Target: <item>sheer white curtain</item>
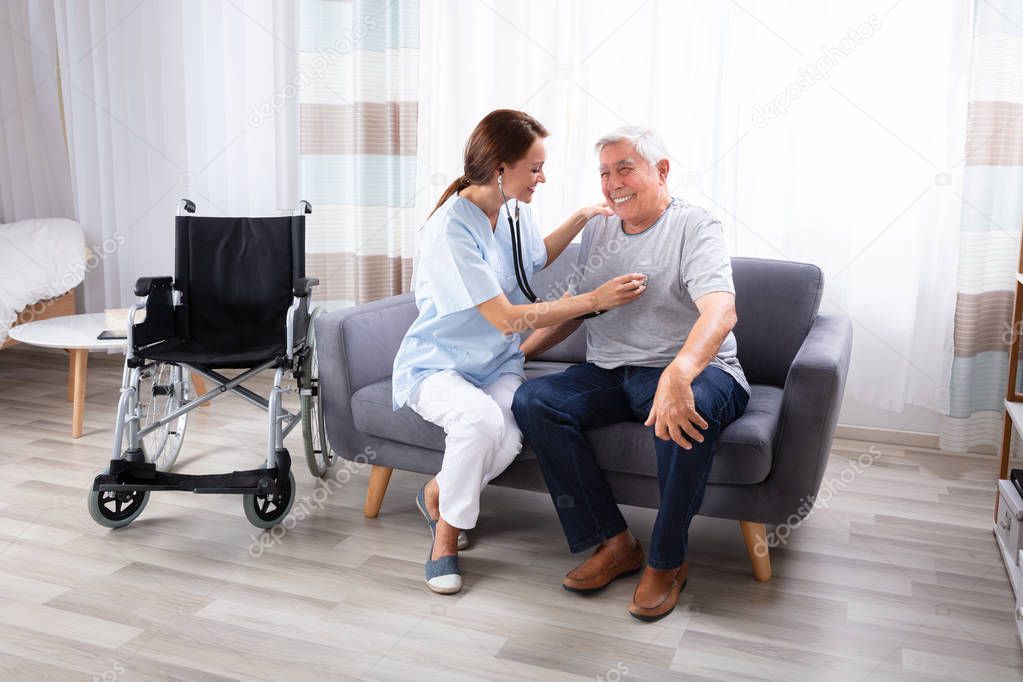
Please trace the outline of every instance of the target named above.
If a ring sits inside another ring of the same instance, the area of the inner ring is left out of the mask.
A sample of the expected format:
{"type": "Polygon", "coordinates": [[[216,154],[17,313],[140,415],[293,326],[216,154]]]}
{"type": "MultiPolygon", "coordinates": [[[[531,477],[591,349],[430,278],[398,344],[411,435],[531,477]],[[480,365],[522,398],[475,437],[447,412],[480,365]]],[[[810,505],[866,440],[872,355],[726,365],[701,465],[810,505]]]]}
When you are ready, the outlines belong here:
{"type": "Polygon", "coordinates": [[[137,276],[173,274],[173,218],[179,198],[193,198],[202,215],[273,215],[294,204],[297,173],[297,98],[293,89],[284,88],[297,63],[297,9],[293,1],[139,2],[132,0],[55,0],[56,29],[76,216],[99,257],[95,269],[86,277],[84,303],[89,311],[128,304],[137,276]]]}
{"type": "Polygon", "coordinates": [[[68,171],[68,159],[61,118],[53,4],[24,0],[10,0],[0,4],[0,224],[31,218],[74,217],[68,171]]]}
{"type": "Polygon", "coordinates": [[[912,404],[943,410],[950,369],[958,213],[966,106],[965,82],[970,27],[968,2],[958,0],[848,3],[698,2],[568,2],[467,3],[422,1],[417,218],[423,219],[447,180],[460,174],[460,151],[471,128],[487,111],[500,107],[521,108],[535,115],[553,132],[548,141],[548,182],[533,203],[544,225],[552,230],[574,207],[600,199],[592,142],[607,129],[626,124],[648,125],[661,131],[672,154],[671,180],[675,194],[707,208],[724,222],[734,254],[814,262],[824,269],[827,281],[823,309],[844,311],[855,321],[855,344],[847,396],[892,411],[912,404]]]}

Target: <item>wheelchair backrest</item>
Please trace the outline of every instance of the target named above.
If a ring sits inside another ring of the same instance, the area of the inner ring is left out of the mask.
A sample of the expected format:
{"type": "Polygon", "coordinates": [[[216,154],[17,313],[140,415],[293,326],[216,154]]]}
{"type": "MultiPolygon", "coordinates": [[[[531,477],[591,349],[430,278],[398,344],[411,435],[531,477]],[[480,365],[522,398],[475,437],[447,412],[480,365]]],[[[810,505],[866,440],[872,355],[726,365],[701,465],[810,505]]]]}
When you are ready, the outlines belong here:
{"type": "Polygon", "coordinates": [[[233,351],[283,343],[288,308],[292,305],[294,279],[305,276],[305,216],[293,216],[260,218],[202,217],[186,215],[176,217],[175,286],[181,293],[178,322],[189,338],[212,350],[233,351]]]}

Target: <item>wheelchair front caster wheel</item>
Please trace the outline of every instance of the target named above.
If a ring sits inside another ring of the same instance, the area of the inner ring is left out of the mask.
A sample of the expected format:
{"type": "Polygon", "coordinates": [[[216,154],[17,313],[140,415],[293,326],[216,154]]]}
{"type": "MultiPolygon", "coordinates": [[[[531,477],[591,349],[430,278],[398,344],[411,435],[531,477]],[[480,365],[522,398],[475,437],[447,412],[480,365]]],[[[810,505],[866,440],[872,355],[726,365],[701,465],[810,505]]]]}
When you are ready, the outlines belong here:
{"type": "Polygon", "coordinates": [[[252,525],[264,529],[268,529],[278,525],[287,515],[293,505],[296,488],[294,474],[289,469],[289,474],[286,484],[280,488],[276,494],[262,495],[247,494],[243,496],[243,506],[246,517],[252,525]]]}
{"type": "MultiPolygon", "coordinates": [[[[148,503],[150,495],[149,491],[115,492],[106,492],[90,491],[88,497],[88,509],[91,516],[97,523],[103,526],[114,529],[126,526],[133,522],[142,512],[148,503]]],[[[103,474],[108,473],[108,469],[104,469],[103,474]]]]}

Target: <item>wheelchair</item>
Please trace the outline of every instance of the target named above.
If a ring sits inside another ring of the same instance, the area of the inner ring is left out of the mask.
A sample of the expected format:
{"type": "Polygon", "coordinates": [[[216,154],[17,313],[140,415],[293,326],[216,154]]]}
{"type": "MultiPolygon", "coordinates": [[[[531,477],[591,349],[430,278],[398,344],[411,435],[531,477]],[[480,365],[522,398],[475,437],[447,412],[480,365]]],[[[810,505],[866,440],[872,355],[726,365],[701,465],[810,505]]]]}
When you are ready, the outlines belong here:
{"type": "Polygon", "coordinates": [[[195,203],[186,199],[179,204],[175,226],[175,276],[138,278],[133,292],[140,298],[129,310],[126,352],[110,465],[95,477],[87,503],[91,517],[107,528],[125,527],[141,515],[152,491],[190,491],[194,493],[242,495],[244,514],[255,527],[271,528],[285,519],[294,501],[296,485],[284,439],[301,422],[307,466],[313,475],[321,478],[337,459],[326,440],[318,379],[311,292],[319,281],[305,276],[305,217],[313,208],[304,200],[292,216],[261,218],[197,217],[195,203]],[[265,467],[222,474],[174,474],[191,410],[229,392],[268,412],[265,467]],[[268,369],[276,370],[268,399],[241,385],[268,369]],[[212,383],[215,388],[196,396],[190,377],[193,373],[212,383]],[[299,412],[286,410],[281,402],[285,393],[299,394],[299,412]],[[295,380],[294,387],[283,385],[288,372],[295,380]],[[243,370],[231,379],[220,370],[243,370]]]}

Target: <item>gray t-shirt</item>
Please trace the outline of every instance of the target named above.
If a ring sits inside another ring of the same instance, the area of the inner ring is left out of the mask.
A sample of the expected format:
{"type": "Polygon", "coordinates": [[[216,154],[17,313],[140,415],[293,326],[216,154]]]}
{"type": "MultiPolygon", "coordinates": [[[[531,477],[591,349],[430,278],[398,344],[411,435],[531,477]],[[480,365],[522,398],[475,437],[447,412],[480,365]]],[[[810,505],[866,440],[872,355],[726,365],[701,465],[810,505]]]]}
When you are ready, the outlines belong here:
{"type": "MultiPolygon", "coordinates": [[[[669,206],[654,224],[639,234],[626,234],[618,217],[596,216],[585,225],[577,263],[566,283],[573,294],[591,291],[615,276],[635,272],[648,275],[648,289],[636,300],[587,320],[587,361],[607,369],[627,365],[654,367],[666,367],[678,354],[699,316],[694,300],[712,292],[734,292],[731,265],[720,223],[703,209],[673,197],[669,206]]],[[[737,357],[735,336],[729,333],[711,364],[731,374],[748,393],[750,389],[737,357]]]]}

